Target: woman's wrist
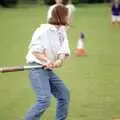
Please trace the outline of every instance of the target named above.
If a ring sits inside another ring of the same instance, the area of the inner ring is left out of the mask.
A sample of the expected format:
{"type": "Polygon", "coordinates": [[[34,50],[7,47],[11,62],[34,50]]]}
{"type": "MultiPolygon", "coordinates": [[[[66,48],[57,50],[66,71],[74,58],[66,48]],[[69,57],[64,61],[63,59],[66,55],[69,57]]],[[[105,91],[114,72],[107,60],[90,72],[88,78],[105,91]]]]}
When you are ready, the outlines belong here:
{"type": "Polygon", "coordinates": [[[64,59],[59,58],[58,60],[62,61],[61,62],[62,65],[64,61],[64,59]]]}
{"type": "Polygon", "coordinates": [[[61,67],[63,63],[62,59],[58,59],[54,62],[56,63],[54,64],[56,68],[61,67]]]}

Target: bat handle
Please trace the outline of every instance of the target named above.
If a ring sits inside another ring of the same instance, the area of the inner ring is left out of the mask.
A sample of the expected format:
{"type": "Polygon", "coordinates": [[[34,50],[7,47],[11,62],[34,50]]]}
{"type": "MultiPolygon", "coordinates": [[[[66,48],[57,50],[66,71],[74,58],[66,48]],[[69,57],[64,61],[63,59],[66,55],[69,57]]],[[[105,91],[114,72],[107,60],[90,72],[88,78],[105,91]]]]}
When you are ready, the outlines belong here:
{"type": "Polygon", "coordinates": [[[6,68],[1,68],[0,71],[1,73],[12,72],[20,71],[24,71],[24,67],[13,67],[9,68],[5,67],[6,68]]]}

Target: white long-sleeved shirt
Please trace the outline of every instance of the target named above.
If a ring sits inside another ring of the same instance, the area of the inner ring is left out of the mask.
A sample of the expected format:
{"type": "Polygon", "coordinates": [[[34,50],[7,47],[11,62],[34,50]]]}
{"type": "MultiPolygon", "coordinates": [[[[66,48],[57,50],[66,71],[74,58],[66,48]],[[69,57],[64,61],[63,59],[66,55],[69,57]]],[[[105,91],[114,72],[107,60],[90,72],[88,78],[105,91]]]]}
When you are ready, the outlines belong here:
{"type": "Polygon", "coordinates": [[[41,64],[45,63],[44,62],[37,59],[32,53],[32,52],[36,52],[45,53],[47,55],[48,59],[54,62],[57,58],[57,55],[61,53],[63,53],[69,56],[70,54],[70,50],[68,41],[67,36],[66,29],[65,31],[65,26],[63,26],[59,27],[59,28],[54,25],[48,24],[42,24],[41,26],[37,28],[33,34],[32,39],[29,46],[28,52],[26,58],[27,63],[30,63],[35,62],[41,64]]]}

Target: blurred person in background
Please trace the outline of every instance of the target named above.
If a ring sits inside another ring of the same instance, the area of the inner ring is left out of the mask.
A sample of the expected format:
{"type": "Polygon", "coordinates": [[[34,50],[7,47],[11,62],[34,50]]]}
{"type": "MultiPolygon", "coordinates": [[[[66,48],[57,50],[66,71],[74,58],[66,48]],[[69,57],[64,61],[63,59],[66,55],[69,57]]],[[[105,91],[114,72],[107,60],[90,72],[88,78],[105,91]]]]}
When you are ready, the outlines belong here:
{"type": "Polygon", "coordinates": [[[112,17],[112,22],[113,24],[117,23],[120,24],[120,0],[114,0],[111,7],[112,17]]]}
{"type": "Polygon", "coordinates": [[[37,28],[33,34],[32,39],[30,43],[28,53],[26,57],[27,63],[30,65],[39,65],[43,68],[35,69],[35,68],[29,71],[29,75],[31,84],[34,91],[36,95],[36,102],[33,107],[29,110],[26,116],[25,120],[39,120],[47,109],[49,107],[51,98],[51,94],[55,97],[57,101],[56,110],[56,116],[55,120],[65,120],[67,117],[69,104],[70,94],[68,89],[64,83],[60,78],[54,71],[55,68],[60,68],[63,64],[65,60],[69,55],[70,57],[70,50],[68,41],[67,36],[67,32],[66,34],[65,28],[68,24],[68,10],[64,5],[60,4],[59,3],[52,11],[51,17],[48,22],[49,23],[43,24],[37,28]]]}
{"type": "Polygon", "coordinates": [[[69,14],[68,12],[69,24],[72,24],[74,16],[74,13],[76,9],[74,5],[72,4],[72,0],[68,0],[67,5],[66,3],[66,8],[68,8],[69,14]]]}

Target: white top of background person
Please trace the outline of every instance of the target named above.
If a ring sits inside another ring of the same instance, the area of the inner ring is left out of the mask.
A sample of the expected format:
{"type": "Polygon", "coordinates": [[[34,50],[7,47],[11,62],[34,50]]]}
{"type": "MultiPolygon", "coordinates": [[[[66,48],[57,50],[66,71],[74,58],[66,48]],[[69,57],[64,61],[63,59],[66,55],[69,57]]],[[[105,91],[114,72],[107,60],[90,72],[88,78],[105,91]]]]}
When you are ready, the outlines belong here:
{"type": "Polygon", "coordinates": [[[42,65],[45,67],[43,68],[35,69],[35,68],[30,70],[29,73],[30,80],[33,89],[36,94],[36,102],[26,115],[26,116],[25,120],[39,120],[42,116],[49,106],[51,98],[51,94],[55,97],[57,101],[56,110],[56,120],[64,120],[67,118],[69,105],[69,91],[68,89],[62,80],[58,77],[54,71],[54,68],[58,68],[62,66],[66,57],[70,55],[70,50],[66,32],[64,26],[65,28],[67,24],[68,26],[68,10],[65,6],[60,4],[54,8],[52,12],[52,16],[49,20],[47,24],[43,24],[39,27],[37,28],[33,34],[32,39],[30,43],[28,53],[26,57],[27,61],[28,64],[33,65],[42,65]]]}
{"type": "Polygon", "coordinates": [[[68,12],[69,10],[68,15],[70,22],[69,20],[70,24],[71,24],[73,20],[74,16],[73,16],[76,9],[74,5],[72,4],[72,0],[69,0],[68,3],[67,5],[66,3],[66,8],[68,8],[68,12]]]}

